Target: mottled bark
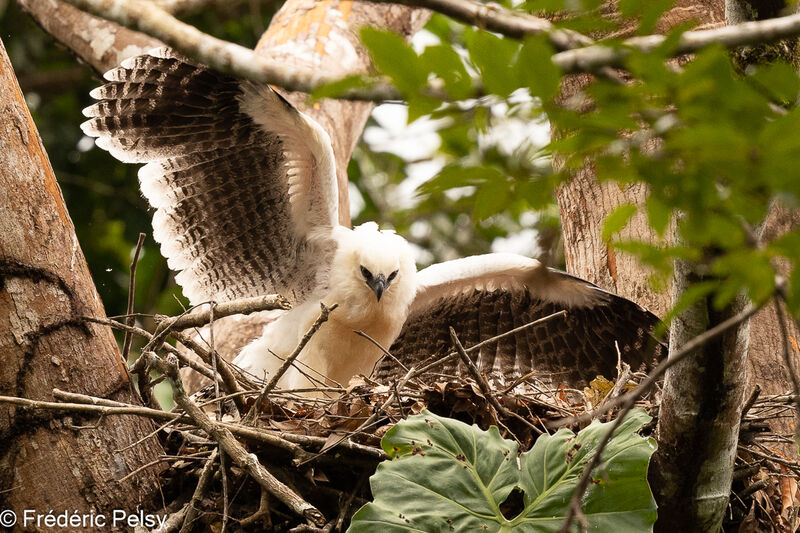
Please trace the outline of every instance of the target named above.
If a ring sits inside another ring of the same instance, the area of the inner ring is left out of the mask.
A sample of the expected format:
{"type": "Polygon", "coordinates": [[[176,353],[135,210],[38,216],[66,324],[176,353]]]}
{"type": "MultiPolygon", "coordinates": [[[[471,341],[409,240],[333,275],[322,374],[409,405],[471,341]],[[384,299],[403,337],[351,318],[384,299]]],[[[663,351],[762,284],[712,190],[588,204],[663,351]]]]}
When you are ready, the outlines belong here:
{"type": "Polygon", "coordinates": [[[82,62],[86,64],[99,76],[118,65],[126,58],[140,55],[150,49],[164,45],[160,41],[138,32],[133,31],[91,15],[59,0],[17,0],[20,6],[47,32],[71,52],[82,62]]]}
{"type": "MultiPolygon", "coordinates": [[[[745,386],[746,359],[748,351],[749,320],[706,344],[667,372],[659,411],[658,436],[659,447],[653,458],[649,478],[659,506],[659,516],[655,531],[715,532],[720,528],[729,499],[745,386]]],[[[692,339],[741,311],[747,303],[746,297],[739,297],[734,304],[721,311],[714,310],[709,299],[704,298],[680,314],[670,325],[670,354],[692,339]]],[[[689,286],[698,280],[688,264],[679,260],[675,266],[672,288],[672,300],[676,301],[689,286]]]]}
{"type": "MultiPolygon", "coordinates": [[[[297,68],[304,68],[338,77],[358,72],[369,72],[371,61],[358,36],[359,29],[366,26],[390,30],[408,38],[421,28],[430,16],[428,11],[395,5],[379,5],[347,0],[288,0],[274,17],[268,29],[260,40],[256,49],[267,57],[297,68]]],[[[309,104],[307,94],[294,93],[288,96],[292,102],[322,125],[330,135],[335,154],[339,187],[340,223],[349,227],[350,221],[348,193],[347,166],[354,147],[374,106],[371,102],[356,102],[328,99],[309,104]]]]}
{"type": "MultiPolygon", "coordinates": [[[[0,394],[52,401],[54,387],[136,404],[138,400],[110,329],[81,321],[82,316],[105,316],[52,170],[4,49],[0,42],[0,145],[4,146],[0,154],[0,394]]],[[[109,513],[113,509],[135,510],[138,506],[151,505],[150,497],[157,491],[156,469],[148,469],[123,482],[122,477],[156,458],[162,450],[158,442],[151,439],[128,450],[122,450],[154,429],[151,421],[131,416],[101,418],[69,416],[5,406],[0,412],[0,507],[20,513],[27,508],[43,513],[68,511],[109,513]]]]}

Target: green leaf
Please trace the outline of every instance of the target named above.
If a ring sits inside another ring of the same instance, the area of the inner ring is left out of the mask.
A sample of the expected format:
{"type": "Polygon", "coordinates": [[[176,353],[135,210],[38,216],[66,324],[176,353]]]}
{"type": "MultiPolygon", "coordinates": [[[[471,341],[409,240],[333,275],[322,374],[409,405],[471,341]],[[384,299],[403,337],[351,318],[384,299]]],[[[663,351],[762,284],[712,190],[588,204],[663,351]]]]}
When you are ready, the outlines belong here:
{"type": "Polygon", "coordinates": [[[443,168],[436,177],[424,183],[419,187],[419,191],[424,194],[440,192],[450,189],[459,187],[480,185],[489,181],[503,180],[505,176],[496,169],[488,167],[478,166],[473,166],[465,167],[458,164],[452,164],[443,168]]]}
{"type": "Polygon", "coordinates": [[[798,78],[796,70],[792,65],[784,62],[774,62],[766,65],[762,65],[757,68],[752,76],[748,79],[753,83],[757,84],[758,88],[768,93],[776,100],[782,104],[787,105],[792,105],[797,99],[800,88],[800,78],[798,78]]]}
{"type": "Polygon", "coordinates": [[[622,230],[638,210],[637,206],[629,203],[618,206],[612,213],[607,216],[603,224],[602,237],[604,241],[609,242],[614,234],[622,230]]]}
{"type": "Polygon", "coordinates": [[[646,201],[646,210],[650,226],[654,229],[659,236],[663,236],[672,214],[672,209],[659,198],[657,196],[650,194],[646,201]]]}
{"type": "Polygon", "coordinates": [[[536,36],[527,39],[521,49],[517,63],[522,79],[522,83],[528,86],[532,95],[537,96],[544,101],[549,101],[557,95],[560,85],[562,71],[552,62],[553,49],[543,36],[536,36]]]}
{"type": "MultiPolygon", "coordinates": [[[[582,508],[591,529],[596,531],[633,532],[651,531],[656,518],[656,505],[646,480],[647,467],[650,457],[656,448],[655,440],[643,438],[636,433],[652,418],[640,408],[629,413],[603,451],[603,465],[593,473],[592,482],[582,498],[582,508]]],[[[584,468],[592,457],[599,443],[612,426],[613,422],[602,423],[595,421],[576,435],[568,429],[561,428],[553,435],[540,437],[530,451],[520,457],[522,471],[519,486],[524,492],[525,511],[513,521],[520,525],[536,526],[518,530],[537,531],[558,531],[573,491],[584,468]]]]}
{"type": "Polygon", "coordinates": [[[507,96],[520,86],[516,70],[510,67],[519,48],[518,42],[510,39],[502,39],[484,31],[473,31],[467,42],[470,58],[481,73],[483,84],[487,91],[502,96],[507,96]]]}
{"type": "Polygon", "coordinates": [[[495,171],[500,179],[492,179],[479,187],[474,199],[473,211],[472,216],[474,220],[479,221],[485,220],[491,216],[504,211],[512,199],[512,194],[511,185],[499,171],[495,171]]]}
{"type": "Polygon", "coordinates": [[[365,87],[369,86],[369,82],[361,75],[352,75],[337,81],[323,85],[315,89],[311,94],[312,98],[316,99],[327,98],[335,98],[340,96],[349,90],[355,88],[365,87]]]}
{"type": "Polygon", "coordinates": [[[364,27],[360,33],[362,41],[372,57],[374,65],[383,73],[390,77],[397,88],[405,94],[413,94],[427,82],[428,71],[424,69],[422,64],[414,50],[407,44],[403,38],[392,32],[377,30],[370,27],[364,27]]]}
{"type": "Polygon", "coordinates": [[[453,99],[461,99],[466,98],[472,94],[472,82],[460,57],[452,46],[444,45],[428,46],[419,58],[426,70],[434,73],[444,81],[447,92],[453,99]]]}
{"type": "MultiPolygon", "coordinates": [[[[455,420],[436,416],[426,411],[400,422],[384,436],[382,446],[394,459],[381,464],[370,481],[374,500],[354,514],[349,532],[440,532],[463,531],[514,532],[555,532],[560,528],[579,476],[612,424],[595,422],[576,435],[563,428],[555,434],[540,436],[532,450],[517,456],[518,443],[501,438],[496,426],[484,431],[455,420]],[[524,510],[516,517],[505,518],[499,508],[514,488],[523,491],[524,510]]],[[[604,459],[583,499],[583,510],[592,529],[620,533],[650,531],[656,517],[656,506],[646,481],[647,465],[656,443],[635,433],[651,419],[643,410],[633,410],[619,427],[603,452],[604,459]]]]}

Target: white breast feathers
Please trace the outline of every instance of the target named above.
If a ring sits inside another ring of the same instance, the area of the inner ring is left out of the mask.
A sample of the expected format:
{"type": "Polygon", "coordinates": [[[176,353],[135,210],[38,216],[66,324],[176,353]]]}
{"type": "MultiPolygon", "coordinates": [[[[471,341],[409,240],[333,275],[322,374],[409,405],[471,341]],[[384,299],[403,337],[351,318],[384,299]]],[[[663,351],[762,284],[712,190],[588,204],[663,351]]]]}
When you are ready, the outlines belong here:
{"type": "Polygon", "coordinates": [[[376,224],[369,223],[351,230],[340,226],[333,229],[332,235],[337,247],[328,275],[327,287],[265,328],[263,336],[244,348],[234,363],[261,379],[268,379],[295,349],[319,315],[321,302],[328,307],[337,306],[301,352],[296,363],[279,381],[279,386],[286,388],[304,388],[335,384],[346,386],[350,378],[357,374],[369,374],[382,353],[380,347],[355,332],[362,331],[387,350],[398,335],[407,317],[409,307],[416,293],[416,270],[411,249],[403,238],[389,231],[379,231],[376,224]]]}

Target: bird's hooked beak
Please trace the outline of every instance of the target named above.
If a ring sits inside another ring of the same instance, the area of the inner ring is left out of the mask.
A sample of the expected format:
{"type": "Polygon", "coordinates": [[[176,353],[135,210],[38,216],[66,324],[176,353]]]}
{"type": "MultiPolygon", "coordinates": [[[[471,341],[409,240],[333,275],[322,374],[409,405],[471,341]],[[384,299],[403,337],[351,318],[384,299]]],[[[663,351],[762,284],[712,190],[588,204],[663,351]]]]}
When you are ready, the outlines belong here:
{"type": "Polygon", "coordinates": [[[375,276],[366,281],[369,288],[374,292],[376,296],[378,301],[380,301],[381,297],[388,287],[390,282],[388,282],[386,278],[383,274],[379,274],[375,276]]]}

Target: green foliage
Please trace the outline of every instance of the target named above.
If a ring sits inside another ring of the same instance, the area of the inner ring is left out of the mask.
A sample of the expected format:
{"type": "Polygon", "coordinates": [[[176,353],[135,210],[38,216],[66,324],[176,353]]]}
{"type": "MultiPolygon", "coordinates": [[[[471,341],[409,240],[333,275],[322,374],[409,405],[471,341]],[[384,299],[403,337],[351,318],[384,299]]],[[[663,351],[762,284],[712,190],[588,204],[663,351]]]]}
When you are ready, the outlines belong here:
{"type": "MultiPolygon", "coordinates": [[[[774,293],[775,259],[788,260],[795,281],[798,250],[767,242],[754,247],[754,236],[776,197],[790,209],[797,209],[800,187],[800,115],[796,104],[800,90],[800,80],[793,66],[779,62],[750,68],[743,74],[734,67],[727,51],[713,46],[701,51],[681,69],[668,69],[667,63],[685,26],[672,31],[662,45],[649,52],[632,51],[624,63],[637,82],[625,85],[601,78],[584,88],[584,101],[555,102],[563,76],[550,59],[554,51],[543,36],[519,41],[437,19],[431,24],[442,43],[418,56],[409,47],[403,48],[410,60],[394,63],[388,73],[393,79],[416,80],[410,97],[413,119],[429,106],[432,117],[449,120],[440,130],[443,171],[419,189],[421,201],[440,201],[451,191],[459,191],[461,203],[472,203],[471,215],[476,225],[502,216],[515,221],[522,213],[553,211],[555,189],[591,160],[600,180],[626,186],[645,183],[648,192],[643,211],[659,242],[619,241],[617,235],[639,208],[625,204],[606,219],[602,237],[620,250],[633,254],[654,269],[654,278],[662,288],[670,276],[675,258],[684,259],[715,281],[703,286],[716,306],[724,306],[743,291],[758,304],[774,293]],[[513,119],[536,121],[544,116],[560,135],[544,147],[523,144],[512,152],[479,142],[494,129],[513,119]],[[427,83],[441,84],[458,103],[415,104],[427,83]],[[549,161],[555,157],[564,165],[555,173],[549,161]],[[499,101],[508,106],[501,117],[495,110],[499,101]],[[517,103],[527,94],[532,98],[526,107],[517,103]]],[[[570,10],[565,27],[593,27],[608,30],[618,23],[589,13],[597,3],[563,1],[524,3],[519,9],[570,10]]],[[[635,19],[640,33],[650,33],[661,14],[672,5],[670,1],[623,0],[618,7],[625,16],[635,19]]],[[[790,284],[789,295],[793,314],[800,312],[797,283],[790,284]]],[[[380,52],[387,58],[394,56],[388,45],[380,52]]]]}
{"type": "MultiPolygon", "coordinates": [[[[559,531],[579,477],[612,424],[595,422],[576,435],[564,427],[552,435],[540,436],[530,451],[518,454],[518,443],[501,438],[496,426],[484,431],[457,421],[424,412],[400,422],[383,437],[382,446],[394,459],[380,464],[370,482],[375,501],[367,504],[354,515],[349,532],[390,531],[424,531],[429,533],[453,531],[536,532],[559,531]],[[522,505],[510,513],[502,509],[512,491],[522,491],[522,505]]],[[[634,410],[621,425],[604,450],[602,464],[593,474],[593,479],[583,498],[582,508],[592,530],[601,531],[638,532],[651,530],[656,517],[656,506],[646,481],[648,461],[655,449],[655,440],[640,437],[636,432],[651,419],[643,410],[634,410]]]]}

